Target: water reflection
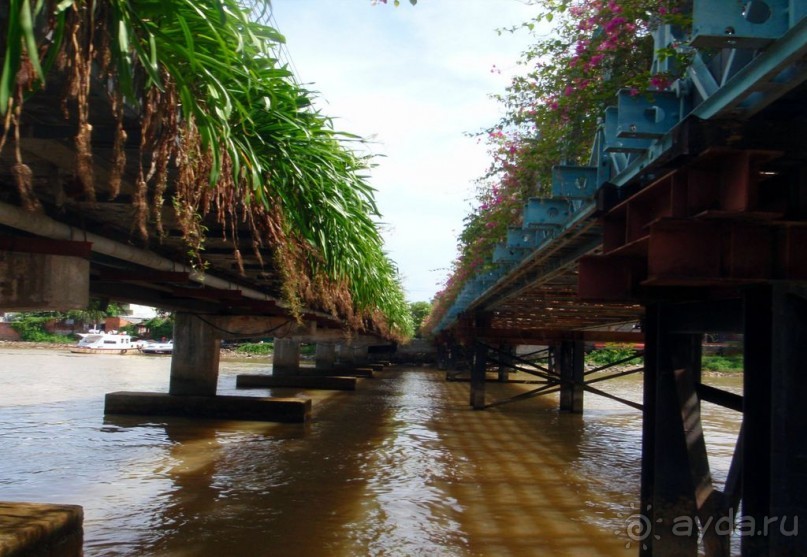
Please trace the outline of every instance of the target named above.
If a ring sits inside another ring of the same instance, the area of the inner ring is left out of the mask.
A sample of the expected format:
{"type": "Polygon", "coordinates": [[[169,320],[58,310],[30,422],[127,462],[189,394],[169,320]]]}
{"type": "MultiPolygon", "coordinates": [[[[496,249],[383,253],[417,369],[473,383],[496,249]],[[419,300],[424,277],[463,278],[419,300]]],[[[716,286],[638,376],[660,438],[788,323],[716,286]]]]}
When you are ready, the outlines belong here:
{"type": "MultiPolygon", "coordinates": [[[[557,414],[557,397],[538,398],[477,413],[468,407],[468,384],[444,382],[442,374],[429,371],[384,371],[378,379],[362,381],[356,393],[277,390],[272,395],[313,397],[314,421],[307,425],[102,417],[103,394],[115,390],[166,390],[169,360],[148,358],[80,359],[45,353],[8,351],[0,353],[0,430],[5,458],[0,463],[0,499],[77,503],[85,506],[85,555],[219,556],[224,555],[342,556],[363,555],[522,556],[533,555],[606,556],[625,555],[624,517],[638,493],[641,417],[636,410],[588,394],[584,417],[557,414]]],[[[716,470],[727,469],[733,439],[731,418],[719,413],[716,421],[706,424],[707,440],[716,444],[716,470]]],[[[220,391],[233,392],[235,374],[266,367],[257,361],[223,364],[220,391]]],[[[625,378],[605,387],[616,394],[640,401],[642,388],[637,378],[625,378]]],[[[490,385],[490,398],[510,396],[525,386],[490,385]]],[[[266,389],[253,391],[257,397],[271,393],[266,389]]]]}

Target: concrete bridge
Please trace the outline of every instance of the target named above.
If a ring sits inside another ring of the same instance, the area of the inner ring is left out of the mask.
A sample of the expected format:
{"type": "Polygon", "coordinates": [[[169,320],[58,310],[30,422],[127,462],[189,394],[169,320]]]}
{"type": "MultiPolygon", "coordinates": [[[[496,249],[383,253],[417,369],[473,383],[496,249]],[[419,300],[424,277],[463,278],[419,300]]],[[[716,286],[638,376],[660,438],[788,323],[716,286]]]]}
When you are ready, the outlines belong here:
{"type": "MultiPolygon", "coordinates": [[[[667,90],[635,95],[625,89],[604,114],[587,166],[558,166],[554,169],[552,198],[531,198],[524,208],[523,226],[509,230],[507,242],[498,246],[491,259],[496,268],[471,278],[435,328],[447,367],[452,368],[463,354],[470,362],[470,404],[479,410],[511,401],[487,398],[485,380],[508,380],[508,370],[526,371],[535,377],[536,388],[514,399],[560,392],[560,410],[582,413],[584,393],[610,396],[582,365],[586,342],[630,342],[644,347],[644,401],[625,401],[643,412],[641,512],[648,529],[640,550],[642,556],[697,555],[700,541],[707,556],[729,555],[732,535],[740,538],[742,556],[807,555],[807,534],[792,535],[763,525],[807,514],[803,432],[807,419],[804,363],[807,359],[807,139],[807,4],[796,0],[739,3],[729,0],[694,2],[692,47],[695,55],[687,76],[667,90]],[[743,423],[726,484],[719,487],[711,477],[700,413],[702,400],[736,410],[743,423]],[[705,333],[741,334],[745,369],[742,396],[712,387],[700,371],[705,333]],[[674,531],[677,517],[696,517],[702,526],[743,516],[729,532],[707,527],[686,536],[674,531]],[[527,344],[548,346],[548,366],[514,356],[514,347],[527,344]],[[499,371],[498,379],[487,379],[488,371],[499,371]]],[[[662,26],[654,35],[657,49],[679,40],[672,27],[662,26]]],[[[656,59],[653,71],[664,71],[666,60],[656,59]]]]}
{"type": "MultiPolygon", "coordinates": [[[[119,191],[112,193],[110,183],[116,156],[113,144],[117,125],[104,92],[93,89],[92,103],[94,192],[91,197],[80,183],[75,140],[76,121],[66,120],[59,109],[65,84],[55,76],[44,90],[25,101],[17,154],[12,148],[3,150],[0,195],[0,308],[5,312],[86,308],[91,298],[149,305],[175,312],[174,348],[169,394],[109,394],[106,407],[109,412],[176,414],[303,422],[310,415],[310,401],[243,398],[234,400],[216,396],[220,341],[264,336],[275,338],[274,373],[284,375],[283,385],[316,388],[347,388],[355,384],[356,367],[366,376],[367,346],[391,345],[388,335],[367,321],[358,326],[336,311],[291,306],[282,301],[282,272],[272,263],[277,247],[254,236],[254,227],[244,215],[223,219],[220,209],[193,214],[198,230],[204,230],[203,260],[188,255],[188,225],[170,205],[149,217],[145,240],[139,237],[143,208],[136,199],[141,143],[138,115],[127,111],[122,124],[128,135],[123,147],[127,156],[119,191]],[[301,378],[299,344],[316,343],[316,368],[301,378]],[[17,182],[22,178],[28,181],[28,199],[21,194],[17,182]],[[21,177],[18,157],[24,160],[27,176],[21,177]]],[[[171,196],[173,186],[169,184],[164,196],[171,196]]]]}

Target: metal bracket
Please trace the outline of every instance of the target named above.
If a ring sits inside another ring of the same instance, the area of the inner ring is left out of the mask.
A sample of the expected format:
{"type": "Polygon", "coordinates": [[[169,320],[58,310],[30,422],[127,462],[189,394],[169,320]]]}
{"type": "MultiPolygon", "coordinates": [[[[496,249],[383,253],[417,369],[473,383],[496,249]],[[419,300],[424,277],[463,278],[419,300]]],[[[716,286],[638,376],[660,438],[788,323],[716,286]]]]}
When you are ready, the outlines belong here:
{"type": "Polygon", "coordinates": [[[622,137],[618,137],[618,130],[619,124],[618,119],[619,113],[617,107],[608,107],[605,112],[604,133],[604,151],[607,153],[641,153],[645,151],[649,148],[651,141],[648,139],[638,139],[622,137]]]}
{"type": "Polygon", "coordinates": [[[523,222],[525,227],[531,227],[535,228],[546,227],[558,227],[564,225],[569,219],[571,215],[571,208],[568,200],[564,199],[538,198],[529,198],[525,206],[523,222]]]}
{"type": "Polygon", "coordinates": [[[748,0],[740,3],[736,0],[695,0],[693,8],[693,29],[691,45],[699,49],[720,48],[733,48],[756,49],[763,48],[781,36],[788,30],[790,22],[789,18],[790,4],[801,4],[804,0],[748,0]]]}
{"type": "Polygon", "coordinates": [[[632,138],[657,139],[661,137],[680,121],[682,116],[682,103],[675,93],[659,91],[647,91],[636,94],[633,90],[623,89],[617,94],[617,120],[616,135],[620,138],[632,138]]]}
{"type": "Polygon", "coordinates": [[[562,197],[573,199],[590,199],[594,196],[599,185],[598,167],[588,166],[577,166],[559,165],[552,168],[552,192],[553,196],[562,197]]]}

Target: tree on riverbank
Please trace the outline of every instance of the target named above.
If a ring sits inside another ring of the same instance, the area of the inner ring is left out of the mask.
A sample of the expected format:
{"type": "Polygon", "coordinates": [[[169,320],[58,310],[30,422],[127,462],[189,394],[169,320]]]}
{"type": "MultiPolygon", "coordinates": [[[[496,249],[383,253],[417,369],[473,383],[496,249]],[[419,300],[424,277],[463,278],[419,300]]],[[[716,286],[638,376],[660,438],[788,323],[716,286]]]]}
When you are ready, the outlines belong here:
{"type": "Polygon", "coordinates": [[[57,332],[59,323],[63,323],[67,330],[78,328],[79,331],[94,327],[103,322],[108,317],[120,316],[123,312],[122,308],[114,303],[105,303],[94,298],[86,308],[81,310],[71,310],[67,312],[22,312],[13,314],[9,319],[11,327],[20,337],[21,341],[32,342],[72,343],[76,341],[74,336],[57,332]]]}

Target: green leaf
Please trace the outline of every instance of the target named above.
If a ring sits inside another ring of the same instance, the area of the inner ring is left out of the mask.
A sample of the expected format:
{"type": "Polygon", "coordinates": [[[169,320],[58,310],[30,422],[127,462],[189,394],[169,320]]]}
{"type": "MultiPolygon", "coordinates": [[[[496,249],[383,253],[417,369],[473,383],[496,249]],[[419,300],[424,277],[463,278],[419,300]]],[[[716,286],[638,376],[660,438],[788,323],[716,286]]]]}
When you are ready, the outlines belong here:
{"type": "Polygon", "coordinates": [[[39,54],[34,33],[30,1],[28,0],[23,0],[20,15],[20,25],[28,54],[29,60],[40,82],[44,82],[45,77],[40,64],[39,54]]]}

